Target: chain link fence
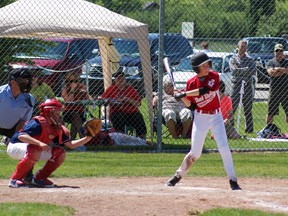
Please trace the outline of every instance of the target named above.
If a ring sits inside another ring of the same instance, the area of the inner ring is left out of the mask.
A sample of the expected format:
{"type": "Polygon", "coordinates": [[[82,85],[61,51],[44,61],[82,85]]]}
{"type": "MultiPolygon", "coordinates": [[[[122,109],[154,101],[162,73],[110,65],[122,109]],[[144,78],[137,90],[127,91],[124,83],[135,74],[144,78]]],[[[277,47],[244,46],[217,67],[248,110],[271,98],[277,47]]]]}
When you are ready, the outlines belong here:
{"type": "MultiPolygon", "coordinates": [[[[234,114],[234,129],[240,135],[238,139],[228,139],[231,149],[239,151],[287,151],[288,145],[284,137],[287,131],[286,115],[281,104],[279,110],[279,115],[275,115],[273,121],[279,128],[282,134],[281,139],[257,139],[257,132],[261,131],[266,125],[266,116],[268,112],[268,102],[270,86],[270,77],[267,72],[267,62],[275,56],[274,48],[276,44],[282,44],[284,51],[283,55],[287,57],[288,47],[287,43],[288,25],[287,19],[288,5],[286,0],[251,0],[185,1],[175,0],[150,2],[141,0],[127,1],[111,1],[101,0],[88,2],[97,4],[122,15],[146,24],[150,32],[148,36],[151,65],[151,85],[145,86],[142,70],[143,58],[140,54],[139,47],[140,42],[132,39],[118,37],[108,38],[107,44],[110,48],[106,54],[109,61],[112,78],[112,84],[115,84],[115,75],[121,72],[125,74],[125,81],[139,93],[137,94],[127,88],[104,94],[111,82],[107,81],[108,85],[103,81],[108,77],[104,74],[100,40],[103,40],[103,35],[85,38],[85,33],[79,37],[74,37],[74,32],[67,32],[66,37],[57,37],[53,34],[49,35],[47,30],[41,39],[22,37],[5,37],[2,33],[6,31],[5,27],[0,28],[1,37],[0,42],[1,46],[0,53],[1,72],[0,81],[1,86],[8,84],[8,74],[11,69],[20,68],[28,68],[34,76],[31,93],[35,98],[34,116],[38,114],[38,107],[45,99],[57,97],[64,105],[63,118],[65,124],[70,130],[72,138],[78,138],[83,136],[83,123],[91,117],[101,118],[103,123],[102,132],[88,145],[88,149],[95,150],[129,150],[133,149],[163,151],[188,151],[190,144],[190,129],[182,135],[183,125],[171,126],[167,119],[163,118],[160,125],[154,119],[161,117],[162,105],[157,105],[153,100],[153,112],[154,122],[149,121],[149,106],[152,102],[147,97],[147,87],[156,97],[163,89],[162,72],[164,76],[171,70],[174,77],[174,87],[178,89],[185,88],[185,83],[194,74],[190,64],[190,58],[192,54],[206,49],[213,63],[213,69],[217,71],[225,84],[225,93],[232,97],[233,79],[229,63],[231,56],[237,52],[237,42],[244,38],[248,41],[247,54],[254,58],[257,73],[253,76],[253,80],[250,84],[253,89],[253,104],[252,112],[254,129],[248,132],[245,126],[245,101],[240,104],[242,108],[236,110],[234,114]],[[135,114],[138,109],[142,115],[110,116],[113,109],[135,114]],[[159,20],[160,4],[165,2],[163,20],[159,20]],[[169,64],[161,63],[158,58],[163,53],[169,64]],[[161,45],[161,36],[158,32],[160,28],[164,28],[163,43],[161,45]],[[115,131],[121,131],[125,136],[116,135],[115,131]],[[122,105],[124,96],[129,99],[122,105]],[[115,133],[111,136],[107,135],[109,131],[115,133]],[[147,139],[145,143],[139,136],[147,139]],[[144,125],[140,124],[143,117],[144,125]]],[[[206,138],[204,149],[213,152],[216,148],[216,144],[210,131],[206,138]]],[[[14,1],[5,0],[0,3],[0,15],[2,23],[5,14],[4,9],[10,6],[14,1]]],[[[279,96],[283,93],[287,100],[287,82],[281,82],[277,88],[284,90],[279,96]]],[[[33,20],[38,12],[36,8],[32,11],[22,11],[33,20]]],[[[63,7],[63,17],[74,11],[63,7]]],[[[19,20],[21,26],[21,13],[10,14],[19,20]]],[[[83,12],[92,16],[96,12],[91,9],[83,12]]],[[[79,7],[79,3],[71,6],[76,11],[79,7]]],[[[75,23],[75,34],[79,35],[77,28],[79,24],[75,23]]],[[[103,26],[104,31],[110,32],[109,26],[103,26]]],[[[100,19],[105,24],[105,20],[110,18],[105,16],[100,19]]],[[[287,75],[283,74],[279,79],[285,80],[287,75]]],[[[53,10],[47,19],[53,19],[53,10]]],[[[58,26],[51,26],[51,33],[53,28],[58,26]]]]}

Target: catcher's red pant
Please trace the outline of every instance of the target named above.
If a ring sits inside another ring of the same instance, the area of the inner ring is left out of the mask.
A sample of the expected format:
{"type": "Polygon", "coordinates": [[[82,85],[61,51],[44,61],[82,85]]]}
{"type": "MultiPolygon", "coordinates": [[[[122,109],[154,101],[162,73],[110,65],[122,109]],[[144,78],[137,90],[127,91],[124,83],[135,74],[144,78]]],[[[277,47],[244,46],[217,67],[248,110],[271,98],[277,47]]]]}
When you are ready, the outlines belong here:
{"type": "MultiPolygon", "coordinates": [[[[15,171],[14,172],[11,177],[11,179],[13,179],[22,180],[25,176],[29,170],[31,170],[34,166],[40,159],[43,151],[40,147],[33,145],[27,145],[27,150],[25,155],[18,164],[15,171]]],[[[36,173],[35,177],[38,179],[47,179],[49,175],[53,172],[64,162],[66,154],[64,149],[58,146],[53,146],[51,149],[51,157],[40,170],[36,173]]]]}

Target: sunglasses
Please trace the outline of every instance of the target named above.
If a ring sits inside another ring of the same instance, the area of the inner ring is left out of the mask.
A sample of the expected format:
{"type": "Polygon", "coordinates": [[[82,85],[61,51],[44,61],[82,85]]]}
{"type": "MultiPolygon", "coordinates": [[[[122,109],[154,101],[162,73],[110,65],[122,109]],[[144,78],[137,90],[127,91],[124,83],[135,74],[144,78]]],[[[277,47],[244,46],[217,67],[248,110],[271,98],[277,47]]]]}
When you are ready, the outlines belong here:
{"type": "Polygon", "coordinates": [[[276,49],[275,52],[282,52],[284,51],[280,49],[276,49]]]}
{"type": "Polygon", "coordinates": [[[68,83],[78,83],[78,80],[67,80],[68,83]]]}

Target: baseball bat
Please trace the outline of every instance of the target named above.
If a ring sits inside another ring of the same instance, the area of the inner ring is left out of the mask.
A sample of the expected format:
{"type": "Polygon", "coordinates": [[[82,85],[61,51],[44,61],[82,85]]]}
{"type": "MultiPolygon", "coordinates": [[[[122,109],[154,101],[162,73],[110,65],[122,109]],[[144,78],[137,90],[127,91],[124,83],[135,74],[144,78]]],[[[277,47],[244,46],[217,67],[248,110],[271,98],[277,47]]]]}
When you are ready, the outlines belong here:
{"type": "Polygon", "coordinates": [[[163,64],[165,68],[165,69],[168,74],[169,75],[174,87],[175,87],[175,83],[173,75],[173,71],[171,69],[169,64],[169,60],[168,57],[164,57],[166,58],[163,58],[163,64]]]}

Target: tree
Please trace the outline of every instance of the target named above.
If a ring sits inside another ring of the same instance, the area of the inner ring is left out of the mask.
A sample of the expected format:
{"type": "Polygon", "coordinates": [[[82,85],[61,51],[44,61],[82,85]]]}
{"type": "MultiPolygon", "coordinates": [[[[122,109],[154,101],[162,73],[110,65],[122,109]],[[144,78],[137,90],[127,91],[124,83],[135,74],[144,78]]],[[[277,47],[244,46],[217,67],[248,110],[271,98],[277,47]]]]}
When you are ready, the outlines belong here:
{"type": "Polygon", "coordinates": [[[249,12],[250,24],[250,28],[249,35],[251,36],[255,36],[257,31],[258,26],[261,16],[265,16],[268,17],[272,15],[276,10],[276,0],[250,0],[250,8],[249,12]]]}
{"type": "Polygon", "coordinates": [[[282,34],[288,33],[287,31],[288,27],[287,19],[288,9],[287,4],[284,3],[286,2],[282,0],[277,4],[276,11],[276,12],[268,18],[263,16],[259,21],[259,25],[257,31],[257,35],[266,35],[282,37],[282,34]]]}
{"type": "Polygon", "coordinates": [[[0,3],[0,8],[5,6],[11,3],[15,2],[15,0],[2,0],[0,3]]]}

